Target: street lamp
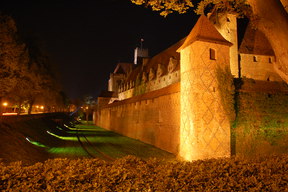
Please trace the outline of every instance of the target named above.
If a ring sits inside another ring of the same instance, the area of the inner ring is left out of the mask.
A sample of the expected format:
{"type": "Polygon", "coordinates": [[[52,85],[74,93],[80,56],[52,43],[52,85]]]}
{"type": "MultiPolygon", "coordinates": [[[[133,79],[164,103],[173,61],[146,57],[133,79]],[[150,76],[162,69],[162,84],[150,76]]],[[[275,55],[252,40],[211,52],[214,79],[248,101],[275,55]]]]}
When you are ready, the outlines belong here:
{"type": "Polygon", "coordinates": [[[2,105],[4,106],[3,113],[6,112],[6,108],[8,105],[7,101],[6,103],[5,101],[2,105]]]}

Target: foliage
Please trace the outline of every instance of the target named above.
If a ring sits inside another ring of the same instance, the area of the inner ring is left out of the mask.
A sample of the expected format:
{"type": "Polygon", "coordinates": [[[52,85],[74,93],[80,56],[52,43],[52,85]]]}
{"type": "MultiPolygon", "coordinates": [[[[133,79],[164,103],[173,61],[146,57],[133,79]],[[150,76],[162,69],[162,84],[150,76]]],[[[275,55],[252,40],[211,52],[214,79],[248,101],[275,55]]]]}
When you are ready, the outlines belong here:
{"type": "Polygon", "coordinates": [[[61,101],[57,100],[59,96],[60,89],[50,67],[49,59],[43,52],[37,42],[31,38],[24,38],[18,34],[16,23],[11,16],[0,15],[0,88],[0,98],[5,97],[12,101],[16,102],[20,108],[23,102],[29,103],[31,113],[31,108],[35,100],[41,98],[48,101],[45,105],[62,105],[61,101]]]}
{"type": "Polygon", "coordinates": [[[17,36],[17,30],[16,25],[14,21],[11,17],[5,16],[0,15],[0,97],[6,96],[17,83],[17,79],[21,74],[23,67],[22,63],[27,61],[27,52],[25,52],[25,46],[23,43],[19,43],[19,40],[17,36]]]}
{"type": "Polygon", "coordinates": [[[1,163],[0,170],[0,188],[4,191],[285,191],[288,186],[288,178],[287,174],[288,168],[288,155],[281,156],[271,156],[264,159],[256,159],[252,160],[237,158],[232,158],[204,160],[200,160],[192,162],[181,162],[179,161],[167,162],[157,159],[144,160],[133,156],[128,156],[112,162],[107,162],[97,159],[80,159],[76,160],[64,159],[52,159],[42,163],[37,163],[31,166],[23,166],[20,161],[7,165],[1,163]]]}
{"type": "Polygon", "coordinates": [[[216,75],[218,83],[220,94],[221,101],[224,107],[224,112],[225,110],[226,115],[228,115],[230,122],[234,121],[235,119],[234,99],[235,89],[233,82],[233,77],[232,75],[229,67],[224,67],[226,68],[222,69],[218,67],[216,70],[216,75]]]}
{"type": "Polygon", "coordinates": [[[131,0],[132,3],[139,5],[145,5],[146,7],[150,6],[151,7],[153,11],[161,11],[159,15],[166,16],[174,11],[175,11],[181,14],[186,12],[189,8],[193,7],[193,5],[191,1],[189,0],[177,0],[179,1],[171,0],[131,0]]]}
{"type": "MultiPolygon", "coordinates": [[[[249,156],[252,155],[257,155],[263,153],[280,153],[287,152],[288,130],[288,119],[287,115],[288,111],[287,108],[288,98],[285,93],[273,93],[242,92],[241,89],[237,96],[236,105],[238,109],[235,127],[233,131],[236,136],[236,153],[242,153],[249,156]]],[[[248,80],[244,80],[245,84],[249,84],[253,85],[253,83],[248,80]]]]}
{"type": "Polygon", "coordinates": [[[202,0],[198,5],[196,10],[194,11],[198,14],[204,14],[205,10],[206,12],[207,10],[212,12],[212,14],[215,13],[216,15],[220,13],[233,13],[237,14],[238,17],[249,16],[251,13],[251,11],[248,4],[247,5],[246,0],[202,0]]]}
{"type": "Polygon", "coordinates": [[[201,0],[200,2],[196,0],[180,0],[176,1],[172,0],[131,0],[132,3],[139,5],[144,5],[147,7],[151,7],[153,11],[160,11],[160,15],[165,16],[173,12],[177,12],[181,14],[186,13],[188,9],[189,9],[195,6],[193,5],[198,2],[195,12],[198,14],[204,14],[205,11],[211,11],[212,13],[216,13],[216,14],[225,12],[226,13],[235,13],[240,17],[245,16],[243,15],[249,16],[251,13],[249,6],[246,2],[246,0],[201,0]]]}

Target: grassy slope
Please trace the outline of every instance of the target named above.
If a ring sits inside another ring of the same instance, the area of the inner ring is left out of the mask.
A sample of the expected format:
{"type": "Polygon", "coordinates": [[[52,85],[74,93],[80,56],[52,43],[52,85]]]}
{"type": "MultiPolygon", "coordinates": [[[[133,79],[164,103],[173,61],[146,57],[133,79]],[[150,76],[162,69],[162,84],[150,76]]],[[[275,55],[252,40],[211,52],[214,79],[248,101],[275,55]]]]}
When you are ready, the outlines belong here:
{"type": "Polygon", "coordinates": [[[135,155],[142,158],[146,158],[153,157],[173,159],[176,157],[170,153],[169,153],[134,139],[128,138],[107,130],[95,126],[90,124],[84,125],[86,124],[77,125],[76,128],[70,130],[62,126],[62,129],[57,126],[50,118],[44,118],[21,121],[10,121],[6,123],[0,123],[0,158],[5,162],[21,161],[26,165],[44,161],[50,158],[68,158],[72,159],[83,158],[88,158],[89,156],[83,148],[83,145],[93,157],[103,158],[103,154],[109,157],[110,160],[123,157],[129,155],[135,155]],[[37,146],[32,144],[27,141],[27,137],[31,141],[37,142],[46,147],[37,146]],[[78,138],[82,141],[82,145],[78,142],[77,134],[81,136],[78,138]],[[54,136],[47,133],[47,130],[55,135],[54,136]],[[85,135],[89,142],[82,136],[85,135]],[[97,149],[100,153],[96,151],[97,149]]]}

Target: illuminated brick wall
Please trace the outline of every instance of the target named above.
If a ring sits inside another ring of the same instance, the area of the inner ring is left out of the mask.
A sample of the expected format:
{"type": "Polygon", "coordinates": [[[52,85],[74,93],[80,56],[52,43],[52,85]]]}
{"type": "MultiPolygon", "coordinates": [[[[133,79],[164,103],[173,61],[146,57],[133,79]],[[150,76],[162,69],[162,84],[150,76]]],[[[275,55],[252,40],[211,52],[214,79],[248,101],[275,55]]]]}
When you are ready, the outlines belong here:
{"type": "Polygon", "coordinates": [[[232,75],[236,78],[240,77],[239,76],[238,59],[238,47],[237,28],[237,20],[236,15],[230,14],[225,14],[227,15],[222,15],[222,16],[218,18],[217,23],[214,24],[215,27],[220,34],[227,40],[233,44],[230,48],[230,66],[232,75]]]}
{"type": "Polygon", "coordinates": [[[246,54],[240,54],[241,60],[240,59],[241,69],[241,76],[245,78],[251,78],[256,80],[273,81],[283,81],[279,75],[275,71],[273,66],[275,61],[275,57],[273,56],[258,55],[246,54]]]}
{"type": "Polygon", "coordinates": [[[227,57],[229,60],[229,46],[198,41],[194,41],[196,42],[181,50],[181,111],[180,146],[180,151],[179,155],[186,160],[193,160],[207,158],[227,157],[230,156],[230,122],[228,116],[225,112],[221,99],[219,86],[216,73],[217,67],[223,69],[230,66],[227,57]],[[216,59],[210,59],[210,49],[214,49],[216,54],[216,59]]]}
{"type": "Polygon", "coordinates": [[[106,107],[99,110],[95,116],[97,118],[96,125],[116,132],[126,136],[140,140],[146,143],[151,144],[159,148],[178,155],[180,122],[180,84],[176,83],[162,89],[151,92],[147,94],[140,95],[124,101],[120,101],[109,105],[106,107]]]}

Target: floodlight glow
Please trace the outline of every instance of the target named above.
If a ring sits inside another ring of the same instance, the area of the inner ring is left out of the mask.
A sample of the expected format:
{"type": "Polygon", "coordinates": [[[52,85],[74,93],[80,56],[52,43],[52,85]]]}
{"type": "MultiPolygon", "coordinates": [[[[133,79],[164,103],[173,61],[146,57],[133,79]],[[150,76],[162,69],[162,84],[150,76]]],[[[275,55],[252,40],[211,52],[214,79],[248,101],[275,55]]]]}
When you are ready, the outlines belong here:
{"type": "Polygon", "coordinates": [[[77,128],[73,128],[68,126],[65,124],[64,125],[65,127],[71,130],[79,130],[77,128]]]}
{"type": "Polygon", "coordinates": [[[6,107],[8,104],[7,102],[4,102],[3,105],[4,106],[6,107]]]}
{"type": "Polygon", "coordinates": [[[49,132],[51,131],[46,131],[48,134],[62,140],[71,141],[78,141],[78,138],[75,136],[60,136],[56,134],[49,132]]]}
{"type": "Polygon", "coordinates": [[[50,148],[46,151],[49,153],[54,154],[67,154],[81,156],[88,156],[87,152],[81,147],[52,147],[54,148],[50,148]]]}
{"type": "Polygon", "coordinates": [[[46,146],[36,141],[33,141],[27,137],[26,136],[26,140],[30,143],[36,146],[46,148],[46,146]]]}
{"type": "Polygon", "coordinates": [[[17,113],[3,113],[3,115],[17,115],[17,113]]]}

